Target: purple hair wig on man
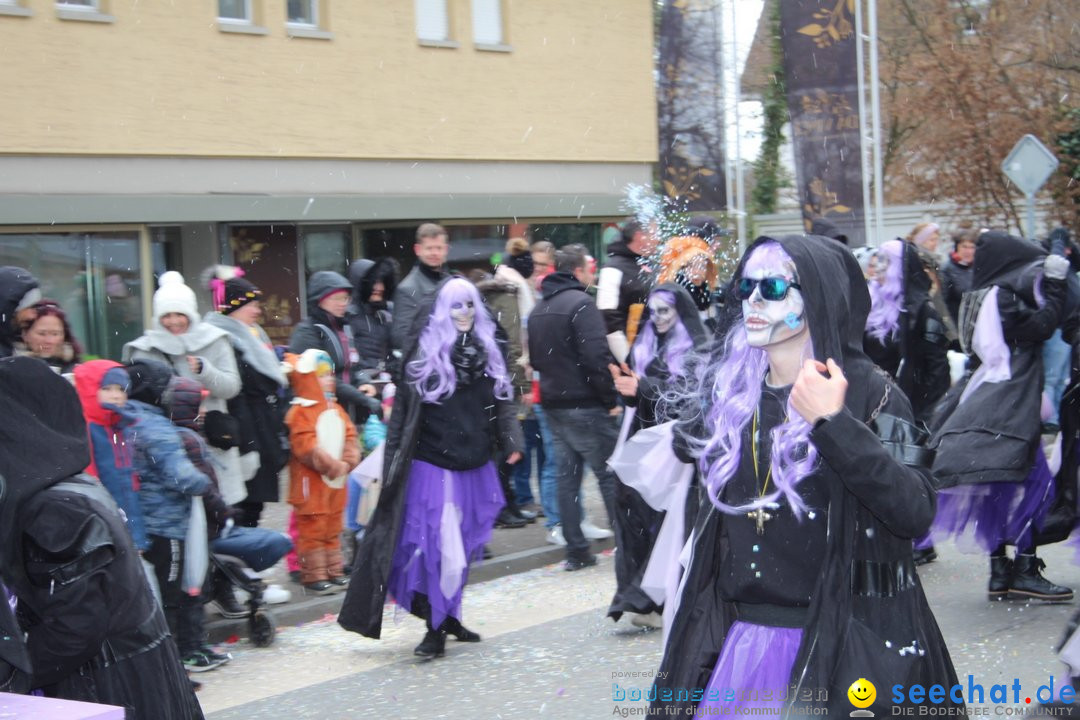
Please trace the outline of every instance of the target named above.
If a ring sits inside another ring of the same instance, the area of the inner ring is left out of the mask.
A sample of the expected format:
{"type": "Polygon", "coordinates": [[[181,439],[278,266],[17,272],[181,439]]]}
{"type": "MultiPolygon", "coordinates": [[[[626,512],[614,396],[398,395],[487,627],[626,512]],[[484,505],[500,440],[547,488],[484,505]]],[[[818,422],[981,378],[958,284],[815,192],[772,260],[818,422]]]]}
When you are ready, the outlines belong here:
{"type": "Polygon", "coordinates": [[[495,339],[496,325],[487,312],[476,287],[463,278],[453,278],[446,281],[437,292],[430,318],[420,334],[417,355],[408,365],[408,376],[424,402],[435,403],[453,394],[456,388],[457,374],[451,360],[452,346],[463,339],[451,315],[451,309],[471,303],[475,309],[475,318],[471,334],[486,356],[485,373],[495,381],[495,397],[505,400],[512,399],[513,393],[504,359],[495,339]]]}
{"type": "MultiPolygon", "coordinates": [[[[664,361],[671,375],[677,375],[682,372],[684,356],[694,348],[693,340],[677,312],[675,322],[664,337],[664,361]]],[[[634,369],[640,374],[644,374],[648,366],[657,355],[659,340],[653,319],[650,316],[635,339],[632,354],[634,369]]],[[[678,307],[674,293],[666,290],[656,290],[651,293],[650,298],[657,298],[674,308],[678,307]]]]}
{"type": "MultiPolygon", "coordinates": [[[[722,351],[704,366],[699,378],[699,396],[708,399],[702,413],[707,437],[694,448],[710,499],[719,510],[728,514],[739,514],[762,507],[773,507],[784,497],[798,518],[807,509],[797,490],[799,483],[814,471],[818,458],[817,450],[809,440],[811,426],[787,403],[787,419],[771,430],[772,447],[770,461],[774,483],[772,491],[749,503],[731,505],[723,501],[724,489],[736,472],[740,464],[744,431],[756,412],[761,396],[761,387],[770,364],[766,350],[749,346],[744,323],[736,322],[728,332],[722,351]]],[[[764,268],[786,267],[795,275],[794,263],[778,243],[766,242],[755,248],[744,264],[743,273],[764,268]]],[[[807,333],[804,353],[810,358],[813,352],[811,339],[807,333]]]]}
{"type": "Polygon", "coordinates": [[[884,343],[888,337],[895,337],[899,330],[899,319],[904,300],[904,289],[903,285],[904,271],[903,255],[904,251],[904,240],[891,240],[882,244],[877,251],[878,257],[884,257],[889,262],[883,277],[879,272],[878,277],[868,283],[871,300],[871,309],[867,317],[866,332],[880,342],[884,343]]]}

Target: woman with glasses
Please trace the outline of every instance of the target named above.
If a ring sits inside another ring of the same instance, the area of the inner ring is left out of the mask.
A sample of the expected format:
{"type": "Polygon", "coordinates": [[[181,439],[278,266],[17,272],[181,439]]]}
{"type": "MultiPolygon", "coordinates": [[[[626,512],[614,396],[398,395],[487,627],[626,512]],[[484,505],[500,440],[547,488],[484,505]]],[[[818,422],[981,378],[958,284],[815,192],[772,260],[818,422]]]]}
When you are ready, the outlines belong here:
{"type": "Polygon", "coordinates": [[[934,516],[935,493],[930,473],[918,464],[920,453],[908,402],[889,379],[876,371],[861,346],[870,301],[861,269],[847,249],[830,239],[812,236],[788,236],[780,239],[760,238],[742,259],[731,287],[742,313],[686,392],[676,429],[675,454],[698,465],[706,497],[683,557],[689,556],[655,691],[666,716],[754,713],[750,708],[813,714],[847,715],[851,708],[847,689],[863,678],[882,689],[865,704],[871,712],[892,712],[888,685],[900,676],[907,682],[950,687],[957,681],[952,664],[922,590],[912,560],[912,539],[926,532],[934,516]]]}

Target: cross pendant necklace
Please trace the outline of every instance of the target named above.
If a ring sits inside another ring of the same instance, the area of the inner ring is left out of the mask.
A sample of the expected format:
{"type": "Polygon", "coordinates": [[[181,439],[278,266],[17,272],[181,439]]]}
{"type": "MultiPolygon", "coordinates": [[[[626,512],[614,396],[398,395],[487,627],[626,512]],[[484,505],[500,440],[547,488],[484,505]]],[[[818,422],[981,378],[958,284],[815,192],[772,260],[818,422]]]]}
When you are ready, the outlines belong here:
{"type": "MultiPolygon", "coordinates": [[[[752,453],[755,481],[760,479],[758,451],[758,421],[759,411],[755,409],[752,428],[752,453]]],[[[773,515],[768,513],[762,506],[745,514],[755,521],[756,531],[759,536],[764,535],[766,521],[773,519],[773,515]]],[[[766,477],[759,493],[759,500],[765,496],[771,478],[772,468],[770,462],[766,477]]]]}
{"type": "Polygon", "coordinates": [[[764,523],[769,520],[773,519],[773,516],[765,511],[764,508],[759,508],[754,511],[747,513],[747,517],[755,519],[756,531],[759,536],[764,535],[764,523]]]}

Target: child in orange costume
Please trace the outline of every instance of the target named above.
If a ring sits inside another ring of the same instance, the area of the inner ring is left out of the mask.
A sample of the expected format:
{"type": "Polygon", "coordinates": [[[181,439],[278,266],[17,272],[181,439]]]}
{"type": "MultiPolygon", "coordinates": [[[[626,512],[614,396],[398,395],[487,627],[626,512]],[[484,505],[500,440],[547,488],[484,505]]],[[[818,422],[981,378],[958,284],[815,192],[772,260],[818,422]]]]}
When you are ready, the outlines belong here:
{"type": "Polygon", "coordinates": [[[285,354],[286,363],[293,368],[288,377],[295,396],[285,421],[290,433],[291,455],[289,463],[290,481],[289,503],[294,506],[299,533],[296,546],[301,566],[301,582],[308,591],[321,595],[342,591],[349,581],[344,574],[339,537],[342,528],[346,494],[344,486],[348,472],[359,463],[360,453],[356,441],[356,431],[349,417],[335,400],[335,379],[332,359],[323,351],[311,348],[300,355],[285,354]]]}

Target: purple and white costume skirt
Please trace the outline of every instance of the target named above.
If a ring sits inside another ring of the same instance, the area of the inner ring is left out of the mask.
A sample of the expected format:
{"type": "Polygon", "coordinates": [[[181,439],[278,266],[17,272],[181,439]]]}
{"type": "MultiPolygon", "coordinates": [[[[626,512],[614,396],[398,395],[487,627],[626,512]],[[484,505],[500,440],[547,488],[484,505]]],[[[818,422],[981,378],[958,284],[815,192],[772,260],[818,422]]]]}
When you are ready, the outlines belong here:
{"type": "Polygon", "coordinates": [[[430,626],[438,628],[448,615],[460,620],[462,591],[466,583],[469,562],[481,558],[483,545],[490,540],[495,518],[505,502],[494,464],[490,463],[472,470],[452,471],[414,459],[410,469],[400,536],[394,552],[387,590],[400,607],[411,612],[414,594],[426,594],[431,607],[430,626]]]}
{"type": "Polygon", "coordinates": [[[1055,485],[1043,450],[1039,448],[1032,468],[1023,483],[983,483],[957,486],[939,490],[937,511],[932,530],[935,539],[954,538],[963,552],[991,552],[1003,545],[1012,545],[1025,550],[1031,547],[1033,530],[1038,529],[1054,503],[1055,485]]]}
{"type": "Polygon", "coordinates": [[[729,629],[716,665],[697,707],[696,716],[705,717],[742,714],[739,708],[782,708],[789,700],[791,671],[801,642],[803,629],[799,628],[769,626],[737,621],[729,629]]]}

